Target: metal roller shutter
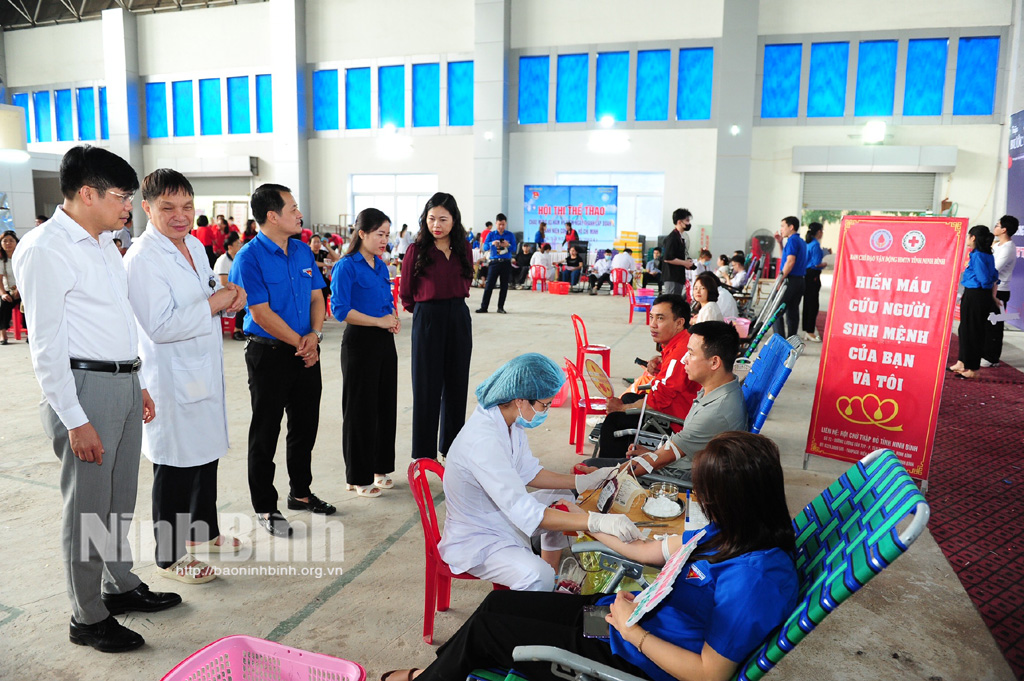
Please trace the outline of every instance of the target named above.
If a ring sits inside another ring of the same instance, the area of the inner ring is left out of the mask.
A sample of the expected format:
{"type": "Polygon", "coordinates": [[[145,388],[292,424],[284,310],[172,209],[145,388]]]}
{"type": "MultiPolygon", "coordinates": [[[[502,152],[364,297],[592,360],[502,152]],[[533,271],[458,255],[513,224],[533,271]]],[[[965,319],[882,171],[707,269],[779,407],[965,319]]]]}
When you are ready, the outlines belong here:
{"type": "Polygon", "coordinates": [[[803,173],[803,206],[807,210],[920,211],[934,210],[936,177],[935,173],[858,173],[828,172],[828,173],[803,173]]]}

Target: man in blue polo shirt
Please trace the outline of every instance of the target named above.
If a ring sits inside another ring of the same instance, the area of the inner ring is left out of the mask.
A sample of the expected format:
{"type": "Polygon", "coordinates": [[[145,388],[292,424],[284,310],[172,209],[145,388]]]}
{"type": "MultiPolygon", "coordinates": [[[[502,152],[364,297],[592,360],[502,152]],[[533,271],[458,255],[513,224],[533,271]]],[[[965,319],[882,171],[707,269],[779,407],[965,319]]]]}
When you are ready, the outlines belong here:
{"type": "Polygon", "coordinates": [[[780,222],[780,229],[774,236],[781,246],[784,243],[779,278],[787,281],[787,287],[782,299],[786,306],[783,320],[783,315],[776,316],[773,326],[773,332],[787,338],[798,334],[800,329],[800,314],[799,305],[805,290],[805,279],[807,260],[807,249],[804,240],[799,237],[800,221],[796,216],[787,216],[780,222]]]}
{"type": "Polygon", "coordinates": [[[316,440],[322,387],[319,352],[326,306],[321,289],[326,285],[311,250],[300,241],[302,215],[288,187],[264,183],[251,195],[252,214],[260,227],[260,233],[237,253],[228,279],[248,292],[248,314],[243,327],[247,337],[246,356],[252,411],[248,442],[248,477],[252,503],[260,525],[275,536],[290,537],[292,528],[277,508],[278,495],[274,485],[274,456],[285,411],[289,414],[286,453],[290,487],[287,508],[328,515],[337,510],[311,493],[311,452],[316,440]]]}
{"type": "Polygon", "coordinates": [[[497,311],[502,314],[506,313],[504,308],[511,272],[512,257],[516,250],[516,240],[514,234],[506,230],[507,218],[502,212],[496,215],[496,229],[490,232],[482,246],[489,254],[489,260],[487,281],[480,308],[475,311],[479,313],[487,313],[491,295],[496,281],[500,276],[500,288],[497,311]]]}

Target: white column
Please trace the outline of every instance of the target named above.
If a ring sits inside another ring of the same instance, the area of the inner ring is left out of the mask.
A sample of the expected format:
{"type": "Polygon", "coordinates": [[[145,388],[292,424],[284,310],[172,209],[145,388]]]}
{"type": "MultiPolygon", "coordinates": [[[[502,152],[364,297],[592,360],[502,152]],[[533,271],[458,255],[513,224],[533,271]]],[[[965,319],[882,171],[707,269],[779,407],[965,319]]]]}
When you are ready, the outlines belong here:
{"type": "Polygon", "coordinates": [[[274,164],[273,177],[268,177],[261,168],[259,183],[274,182],[288,186],[297,200],[301,211],[311,207],[309,192],[306,72],[306,0],[270,0],[270,25],[273,35],[270,47],[272,68],[274,164]]]}
{"type": "MultiPolygon", "coordinates": [[[[141,134],[140,79],[138,35],[136,17],[125,9],[115,8],[102,11],[102,26],[104,65],[107,101],[109,140],[109,149],[129,162],[139,176],[140,184],[147,171],[144,167],[141,134]]],[[[145,226],[145,216],[141,208],[141,196],[137,193],[133,210],[135,234],[140,234],[145,226]]]]}
{"type": "MultiPolygon", "coordinates": [[[[509,147],[507,81],[510,40],[510,24],[511,0],[475,0],[474,115],[474,200],[472,206],[464,212],[464,223],[478,233],[486,220],[493,220],[497,213],[522,214],[508,206],[508,151],[509,147]]],[[[513,230],[523,229],[513,221],[508,227],[513,230]]]]}

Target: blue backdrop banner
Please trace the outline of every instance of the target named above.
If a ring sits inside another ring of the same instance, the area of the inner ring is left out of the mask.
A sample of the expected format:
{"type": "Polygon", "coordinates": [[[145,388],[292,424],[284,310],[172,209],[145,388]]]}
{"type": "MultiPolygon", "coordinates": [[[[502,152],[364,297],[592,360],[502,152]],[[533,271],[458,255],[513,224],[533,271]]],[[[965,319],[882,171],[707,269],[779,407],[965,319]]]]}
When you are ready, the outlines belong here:
{"type": "Polygon", "coordinates": [[[617,186],[525,185],[524,190],[524,217],[523,221],[524,241],[532,242],[541,221],[546,222],[545,241],[558,250],[565,236],[565,222],[571,222],[581,241],[589,241],[591,249],[610,247],[617,237],[617,186]]]}

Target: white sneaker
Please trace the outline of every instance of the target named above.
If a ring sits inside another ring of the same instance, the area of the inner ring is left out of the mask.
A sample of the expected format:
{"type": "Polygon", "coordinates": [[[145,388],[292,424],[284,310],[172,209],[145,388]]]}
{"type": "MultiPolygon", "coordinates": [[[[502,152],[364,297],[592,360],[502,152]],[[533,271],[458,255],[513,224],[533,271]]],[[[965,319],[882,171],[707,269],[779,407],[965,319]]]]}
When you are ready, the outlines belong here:
{"type": "Polygon", "coordinates": [[[991,362],[985,359],[980,359],[980,366],[984,368],[998,367],[1000,362],[991,362]]]}

